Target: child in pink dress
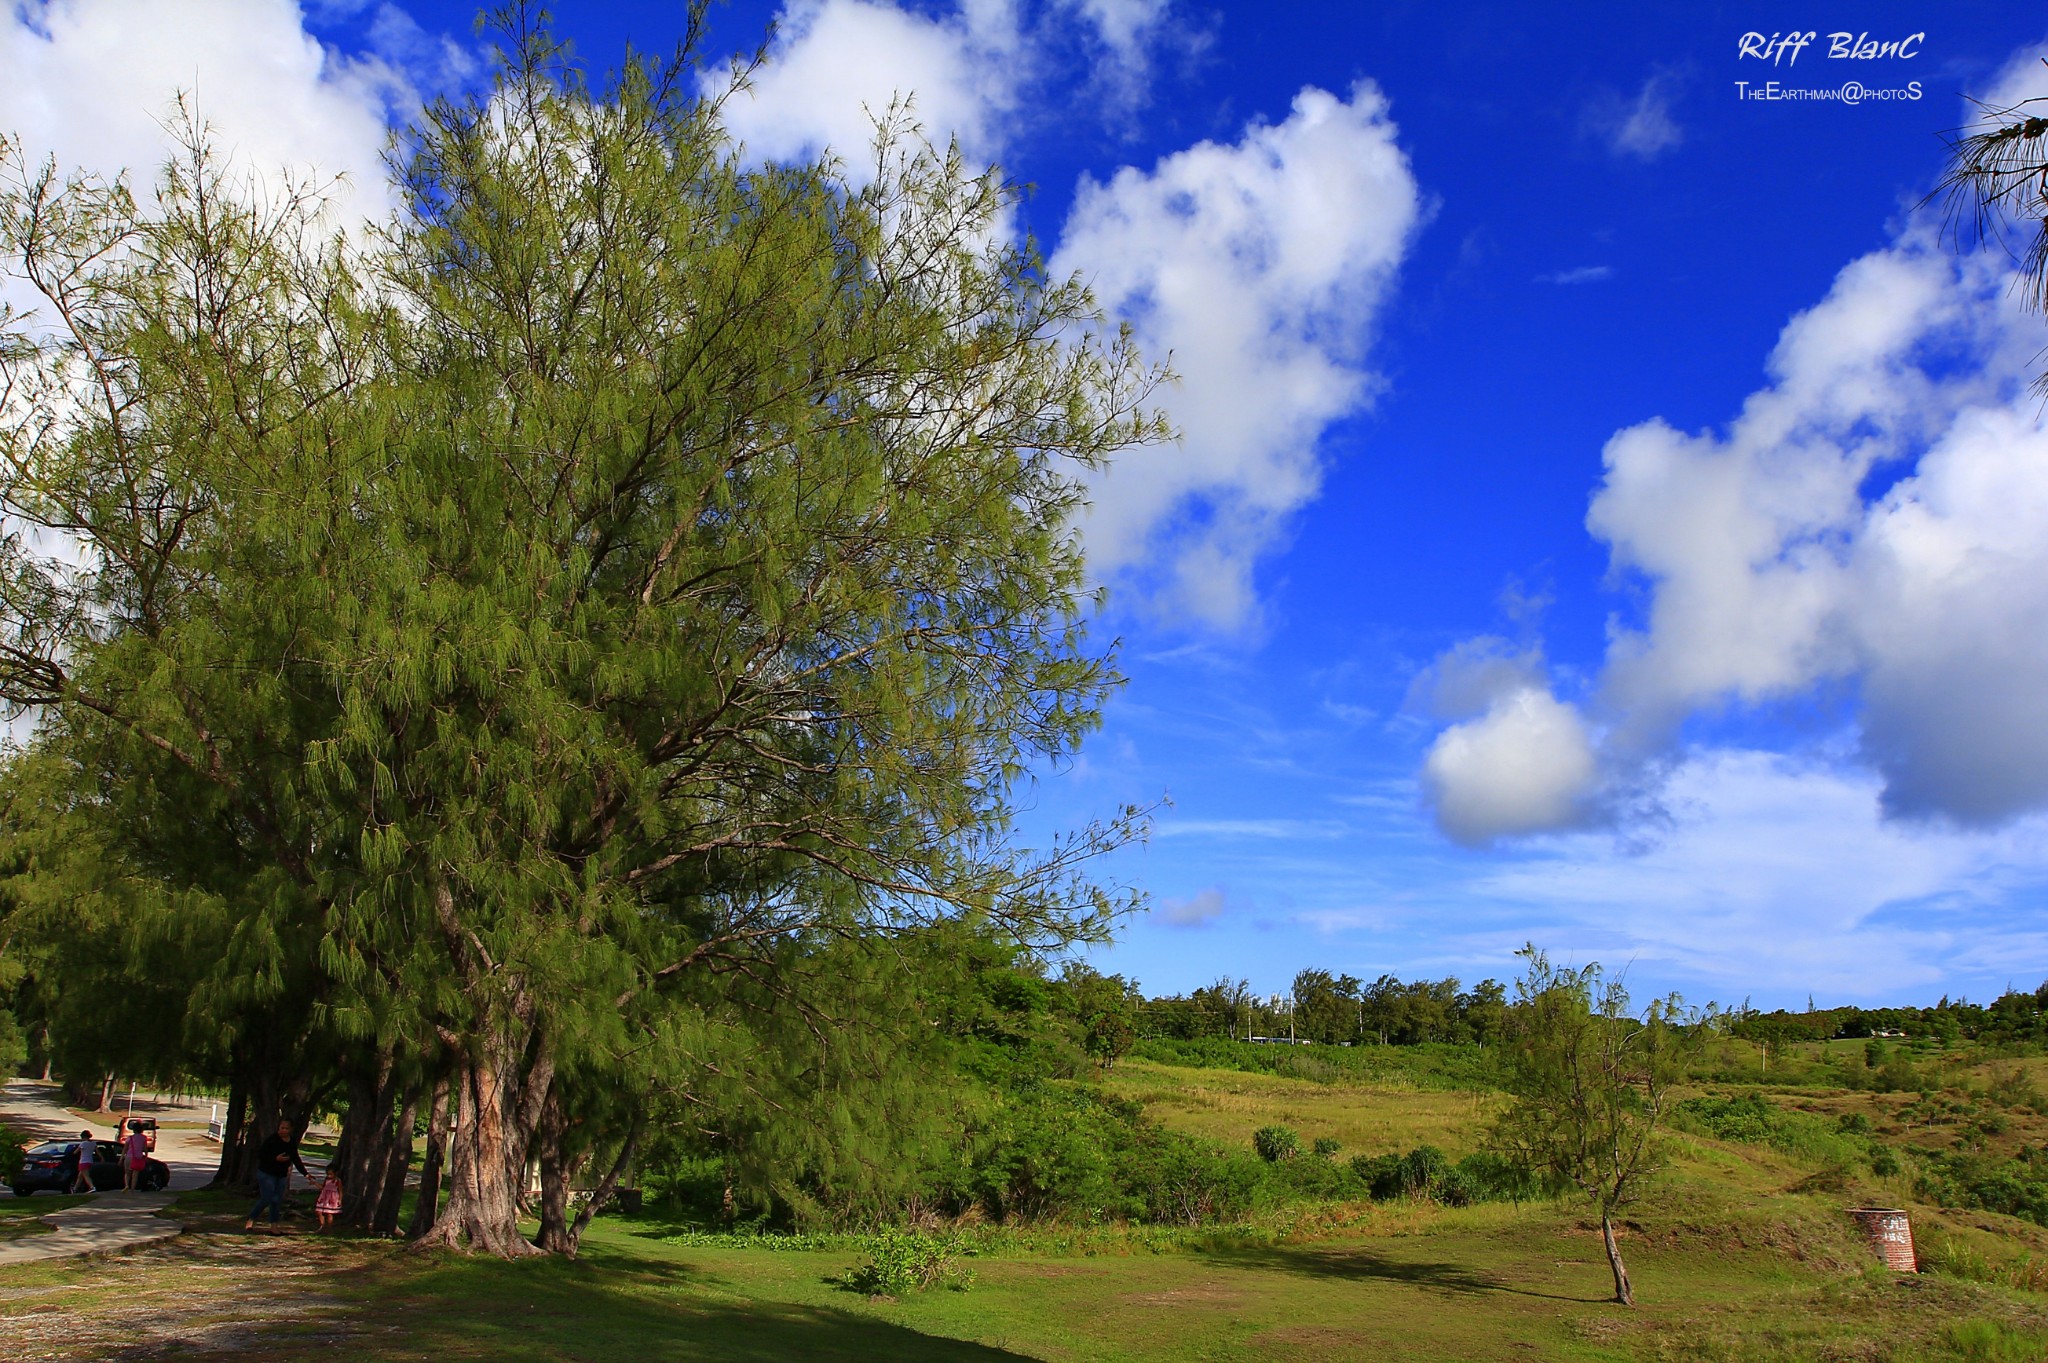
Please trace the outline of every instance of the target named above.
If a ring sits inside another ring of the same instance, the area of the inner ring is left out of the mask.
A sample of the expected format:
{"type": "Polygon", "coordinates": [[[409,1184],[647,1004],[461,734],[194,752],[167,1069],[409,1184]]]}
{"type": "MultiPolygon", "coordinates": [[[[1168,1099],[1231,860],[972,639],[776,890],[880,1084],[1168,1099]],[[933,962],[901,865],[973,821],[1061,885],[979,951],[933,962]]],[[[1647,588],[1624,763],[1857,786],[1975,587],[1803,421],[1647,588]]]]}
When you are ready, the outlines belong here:
{"type": "Polygon", "coordinates": [[[342,1179],[330,1168],[326,1173],[315,1207],[319,1231],[324,1232],[331,1229],[340,1209],[343,1193],[342,1179]]]}

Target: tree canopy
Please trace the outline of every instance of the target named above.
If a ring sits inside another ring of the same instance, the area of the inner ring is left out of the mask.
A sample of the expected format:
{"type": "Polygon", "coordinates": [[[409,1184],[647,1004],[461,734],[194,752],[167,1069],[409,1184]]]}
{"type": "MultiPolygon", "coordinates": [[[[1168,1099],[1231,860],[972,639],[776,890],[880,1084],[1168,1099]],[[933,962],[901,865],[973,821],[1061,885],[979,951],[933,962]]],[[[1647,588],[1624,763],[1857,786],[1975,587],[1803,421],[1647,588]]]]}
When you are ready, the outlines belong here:
{"type": "MultiPolygon", "coordinates": [[[[628,1153],[642,1122],[740,1083],[789,1098],[853,1044],[821,1018],[888,1007],[838,955],[951,921],[1029,948],[1100,937],[1130,899],[1089,879],[1085,858],[1132,835],[1136,810],[1032,854],[1011,835],[1013,792],[1033,761],[1072,753],[1117,681],[1113,658],[1086,637],[1090,596],[1075,526],[1089,472],[1165,428],[1144,403],[1157,377],[1072,280],[1055,280],[1001,230],[1011,188],[902,126],[880,129],[872,165],[754,163],[729,138],[687,59],[637,60],[596,90],[544,31],[513,22],[488,93],[434,103],[395,143],[401,216],[362,235],[337,230],[318,191],[238,185],[197,128],[150,198],[7,151],[0,254],[41,298],[36,316],[8,316],[0,358],[0,697],[34,717],[49,820],[87,819],[113,851],[91,874],[147,893],[189,947],[206,939],[183,1032],[208,1036],[245,1130],[345,1093],[352,1216],[395,1219],[386,1169],[438,1092],[450,1115],[449,1202],[428,1240],[521,1254],[516,1204],[531,1159],[549,1191],[599,1148],[628,1153]]],[[[561,1198],[544,1197],[542,1244],[574,1248],[561,1198]]]]}

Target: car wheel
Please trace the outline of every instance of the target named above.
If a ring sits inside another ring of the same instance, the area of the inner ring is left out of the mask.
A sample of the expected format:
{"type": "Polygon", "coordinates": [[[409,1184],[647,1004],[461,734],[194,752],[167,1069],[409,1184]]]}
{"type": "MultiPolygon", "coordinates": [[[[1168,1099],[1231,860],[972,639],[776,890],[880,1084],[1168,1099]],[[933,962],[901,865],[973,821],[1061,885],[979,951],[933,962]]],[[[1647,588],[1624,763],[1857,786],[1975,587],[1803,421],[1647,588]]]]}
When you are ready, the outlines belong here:
{"type": "Polygon", "coordinates": [[[36,1190],[35,1188],[18,1184],[16,1185],[11,1185],[11,1190],[16,1197],[26,1197],[32,1195],[36,1190]]]}
{"type": "Polygon", "coordinates": [[[142,1191],[154,1193],[161,1191],[168,1185],[168,1169],[160,1167],[153,1167],[146,1170],[139,1184],[142,1191]]]}

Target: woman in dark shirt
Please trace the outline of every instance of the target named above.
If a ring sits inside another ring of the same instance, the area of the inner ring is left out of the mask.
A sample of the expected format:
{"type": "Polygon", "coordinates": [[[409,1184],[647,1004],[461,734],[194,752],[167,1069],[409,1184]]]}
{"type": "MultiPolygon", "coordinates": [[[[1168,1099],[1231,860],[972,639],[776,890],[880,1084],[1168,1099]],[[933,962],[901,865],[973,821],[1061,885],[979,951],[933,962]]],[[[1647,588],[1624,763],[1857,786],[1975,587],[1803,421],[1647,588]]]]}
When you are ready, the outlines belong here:
{"type": "Polygon", "coordinates": [[[268,1208],[270,1224],[275,1227],[281,1219],[283,1199],[293,1167],[310,1180],[311,1176],[302,1161],[292,1138],[292,1127],[290,1121],[280,1120],[274,1133],[264,1141],[258,1152],[256,1163],[257,1201],[245,1221],[245,1230],[253,1230],[259,1216],[268,1208]]]}

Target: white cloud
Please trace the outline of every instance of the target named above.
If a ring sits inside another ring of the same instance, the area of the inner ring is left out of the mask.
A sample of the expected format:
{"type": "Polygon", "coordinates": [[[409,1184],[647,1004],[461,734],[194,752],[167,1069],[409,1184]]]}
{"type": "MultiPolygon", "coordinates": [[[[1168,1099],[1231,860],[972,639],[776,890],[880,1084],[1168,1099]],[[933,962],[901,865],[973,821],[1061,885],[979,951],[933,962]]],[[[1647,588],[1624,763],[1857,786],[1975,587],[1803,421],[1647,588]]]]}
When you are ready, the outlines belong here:
{"type": "Polygon", "coordinates": [[[1496,950],[1533,935],[1567,954],[1619,966],[1631,961],[1650,978],[1690,977],[1731,991],[1872,998],[1968,976],[2048,969],[2048,940],[2025,909],[2000,911],[2000,906],[2048,892],[2048,819],[2036,816],[1992,832],[1902,824],[1882,817],[1876,777],[1766,753],[1722,750],[1694,754],[1674,769],[1665,791],[1672,818],[1649,847],[1619,848],[1611,838],[1592,832],[1539,840],[1509,864],[1459,885],[1472,906],[1491,905],[1502,918],[1496,950]]]}
{"type": "MultiPolygon", "coordinates": [[[[1032,18],[1018,0],[961,0],[947,13],[916,12],[890,0],[786,0],[766,63],[725,107],[726,124],[755,156],[780,161],[831,150],[858,172],[865,160],[879,120],[901,96],[912,100],[914,117],[936,144],[956,138],[971,161],[999,160],[1019,119],[1044,116],[1025,96],[1057,74],[1077,46],[1092,59],[1096,99],[1124,109],[1143,99],[1155,49],[1175,38],[1169,20],[1172,0],[1061,0],[1032,18]]],[[[723,90],[726,77],[714,71],[705,77],[706,90],[723,90]]]]}
{"type": "Polygon", "coordinates": [[[1537,276],[1535,282],[1564,286],[1601,281],[1611,278],[1614,272],[1611,266],[1594,265],[1557,270],[1537,276]]]}
{"type": "Polygon", "coordinates": [[[1097,484],[1085,534],[1092,565],[1164,606],[1218,627],[1242,626],[1254,613],[1251,575],[1258,557],[1284,534],[1290,515],[1316,495],[1320,483],[1319,437],[1330,423],[1367,405],[1379,382],[1366,365],[1367,341],[1422,212],[1418,192],[1380,91],[1363,81],[1345,99],[1312,87],[1299,92],[1284,123],[1251,125],[1235,144],[1202,143],[1166,157],[1149,172],[1126,167],[1105,183],[1083,181],[1051,265],[1056,273],[1079,271],[1108,310],[1129,320],[1150,354],[1170,357],[1183,382],[1163,399],[1184,436],[1181,446],[1131,453],[1097,484]]]}
{"type": "Polygon", "coordinates": [[[1167,923],[1179,927],[1193,927],[1204,926],[1220,918],[1226,907],[1226,897],[1221,887],[1210,887],[1186,899],[1161,901],[1160,914],[1167,923]]]}
{"type": "Polygon", "coordinates": [[[1460,642],[1422,671],[1411,684],[1406,707],[1440,720],[1463,721],[1485,713],[1504,697],[1542,684],[1545,670],[1541,649],[1533,646],[1517,647],[1497,636],[1481,636],[1460,642]]]}
{"type": "Polygon", "coordinates": [[[1459,842],[1476,843],[1572,825],[1584,817],[1583,804],[1594,783],[1596,764],[1591,736],[1578,713],[1540,688],[1524,686],[1501,694],[1480,717],[1451,726],[1438,737],[1425,758],[1422,785],[1442,829],[1459,842]]]}
{"type": "MultiPolygon", "coordinates": [[[[1955,257],[1932,222],[1913,220],[1887,246],[1848,265],[1821,302],[1788,322],[1768,363],[1770,384],[1751,395],[1725,430],[1685,433],[1654,419],[1618,432],[1604,450],[1605,475],[1588,511],[1588,529],[1609,546],[1615,571],[1650,587],[1644,619],[1613,622],[1604,670],[1589,706],[1601,729],[1601,763],[1547,827],[1572,826],[1612,793],[1653,779],[1688,715],[1729,705],[1758,706],[1798,699],[1825,685],[1847,684],[1861,700],[1861,757],[1883,782],[1883,808],[1891,814],[1990,825],[2048,805],[2048,418],[2026,384],[2039,360],[2040,320],[2019,310],[2001,256],[1955,257]]],[[[1469,764],[1474,782],[1503,787],[1504,810],[1549,752],[1509,753],[1517,731],[1534,745],[1551,742],[1547,730],[1504,728],[1495,734],[1498,771],[1469,764]]],[[[1466,840],[1490,826],[1451,822],[1438,802],[1444,829],[1466,840]]],[[[1495,835],[1546,827],[1505,817],[1495,835]]]]}
{"type": "Polygon", "coordinates": [[[185,90],[238,166],[268,177],[287,167],[296,174],[348,175],[353,189],[349,207],[362,216],[382,216],[390,202],[381,161],[391,107],[409,96],[403,77],[381,60],[342,58],[305,33],[299,8],[288,0],[189,0],[175,5],[153,0],[26,0],[0,16],[0,131],[19,139],[32,159],[53,154],[60,167],[83,167],[109,174],[129,168],[139,185],[148,185],[171,149],[164,125],[177,92],[185,90]]]}
{"type": "Polygon", "coordinates": [[[1589,113],[1589,122],[1614,154],[1645,161],[1653,160],[1678,146],[1683,141],[1683,132],[1671,114],[1670,80],[1662,75],[1651,75],[1632,101],[1612,97],[1598,103],[1589,113]]]}
{"type": "Polygon", "coordinates": [[[1154,838],[1197,837],[1208,839],[1269,839],[1274,840],[1331,839],[1343,837],[1347,828],[1340,822],[1288,819],[1222,819],[1218,820],[1167,820],[1155,825],[1152,831],[1154,838]]]}
{"type": "MultiPolygon", "coordinates": [[[[725,123],[753,154],[771,160],[792,159],[830,149],[855,168],[862,164],[879,120],[900,95],[914,99],[914,114],[937,144],[956,136],[969,156],[986,162],[1000,150],[1001,118],[1014,106],[1022,73],[1022,40],[1013,6],[1006,3],[967,4],[950,17],[932,18],[873,0],[793,0],[782,9],[766,64],[724,108],[725,123]]],[[[714,73],[706,75],[706,88],[719,88],[723,80],[714,73]]]]}

